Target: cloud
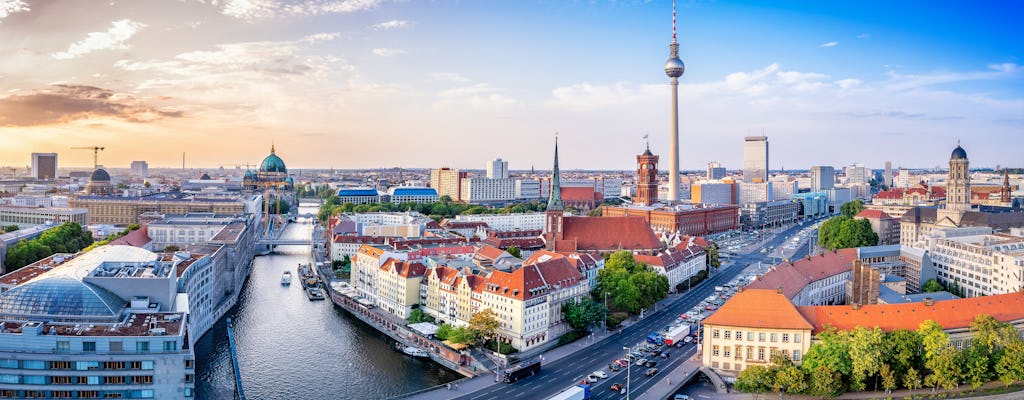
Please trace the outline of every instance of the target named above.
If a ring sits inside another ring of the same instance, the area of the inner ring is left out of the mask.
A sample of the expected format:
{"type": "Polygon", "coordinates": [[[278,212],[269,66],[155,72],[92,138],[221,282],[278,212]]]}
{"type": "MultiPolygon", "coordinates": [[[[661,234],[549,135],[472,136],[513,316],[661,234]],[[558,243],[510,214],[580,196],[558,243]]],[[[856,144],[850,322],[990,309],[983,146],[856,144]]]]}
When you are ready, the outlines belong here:
{"type": "Polygon", "coordinates": [[[392,20],[383,22],[373,25],[371,29],[378,30],[385,30],[405,28],[409,25],[409,22],[405,20],[392,20]]]}
{"type": "Polygon", "coordinates": [[[839,43],[836,41],[830,41],[820,45],[820,47],[834,47],[838,45],[839,43]]]}
{"type": "Polygon", "coordinates": [[[866,39],[870,37],[871,36],[867,33],[862,33],[858,35],[855,37],[858,39],[866,39]]]}
{"type": "Polygon", "coordinates": [[[306,36],[301,40],[304,42],[312,44],[314,43],[328,41],[332,41],[340,37],[340,33],[335,32],[333,33],[319,33],[306,36]]]}
{"type": "MultiPolygon", "coordinates": [[[[231,17],[246,20],[257,20],[278,17],[307,16],[340,13],[349,13],[375,9],[383,0],[334,0],[330,1],[318,0],[227,0],[220,11],[224,14],[231,17]]],[[[215,0],[209,4],[219,4],[215,0]]]]}
{"type": "Polygon", "coordinates": [[[987,70],[960,72],[941,71],[921,74],[902,74],[891,70],[887,73],[889,77],[888,88],[892,90],[911,90],[934,85],[959,82],[985,80],[1004,79],[1018,76],[1024,70],[1017,64],[1013,63],[989,64],[987,70]]]}
{"type": "Polygon", "coordinates": [[[99,50],[114,49],[127,49],[128,45],[125,42],[132,37],[141,29],[147,25],[126,19],[123,19],[112,22],[111,27],[105,32],[94,32],[90,33],[83,39],[70,45],[67,51],[54,53],[53,52],[52,57],[63,60],[76,58],[99,50]]]}
{"type": "Polygon", "coordinates": [[[163,110],[146,105],[134,96],[92,86],[57,84],[48,89],[34,91],[30,94],[9,96],[0,98],[0,126],[16,126],[23,127],[55,124],[97,117],[111,117],[138,123],[150,122],[164,118],[184,117],[183,111],[163,110]]]}
{"type": "Polygon", "coordinates": [[[431,81],[438,82],[463,83],[468,82],[471,80],[456,73],[444,72],[440,73],[435,73],[431,74],[431,81]]]}
{"type": "Polygon", "coordinates": [[[15,13],[22,12],[26,12],[30,11],[28,4],[21,0],[0,0],[0,23],[5,18],[15,13]]]}
{"type": "Polygon", "coordinates": [[[376,48],[372,50],[373,54],[380,57],[389,57],[403,54],[407,53],[405,51],[400,49],[384,48],[376,48]]]}
{"type": "Polygon", "coordinates": [[[474,85],[464,86],[442,90],[437,93],[437,100],[434,104],[435,108],[457,107],[464,104],[476,109],[500,110],[519,105],[521,103],[513,98],[506,95],[503,89],[484,83],[479,83],[474,85]]]}

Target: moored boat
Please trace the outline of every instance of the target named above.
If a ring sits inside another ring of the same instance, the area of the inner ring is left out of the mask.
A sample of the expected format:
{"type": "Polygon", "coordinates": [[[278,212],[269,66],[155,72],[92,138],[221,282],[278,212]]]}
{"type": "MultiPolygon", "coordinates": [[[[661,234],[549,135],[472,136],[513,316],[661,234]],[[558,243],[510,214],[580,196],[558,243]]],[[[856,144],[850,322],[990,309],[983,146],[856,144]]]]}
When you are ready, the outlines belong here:
{"type": "Polygon", "coordinates": [[[285,271],[282,275],[281,280],[281,284],[286,286],[290,285],[290,284],[292,280],[292,275],[290,271],[285,271]]]}

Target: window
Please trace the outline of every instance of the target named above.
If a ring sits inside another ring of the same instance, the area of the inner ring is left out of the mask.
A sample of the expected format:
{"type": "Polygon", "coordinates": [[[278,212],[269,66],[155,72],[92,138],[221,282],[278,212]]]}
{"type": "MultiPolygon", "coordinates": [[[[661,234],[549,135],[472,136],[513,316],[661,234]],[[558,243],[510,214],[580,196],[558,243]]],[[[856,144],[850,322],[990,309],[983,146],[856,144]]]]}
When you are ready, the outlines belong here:
{"type": "Polygon", "coordinates": [[[18,360],[12,359],[0,359],[0,368],[14,369],[18,369],[19,367],[18,360]]]}
{"type": "Polygon", "coordinates": [[[46,376],[40,375],[24,375],[22,384],[27,384],[42,385],[46,384],[46,376]]]}
{"type": "Polygon", "coordinates": [[[70,351],[70,342],[65,340],[60,340],[56,341],[56,351],[59,353],[65,353],[70,351]]]}
{"type": "Polygon", "coordinates": [[[742,331],[737,331],[736,330],[735,335],[736,340],[742,340],[743,336],[742,335],[742,331]]]}
{"type": "Polygon", "coordinates": [[[123,398],[123,394],[119,392],[109,392],[104,394],[104,398],[108,399],[112,399],[123,398]]]}
{"type": "MultiPolygon", "coordinates": [[[[731,350],[729,346],[724,346],[723,349],[723,356],[726,357],[730,357],[731,355],[731,350]]],[[[725,368],[728,369],[728,367],[725,368]]]]}
{"type": "Polygon", "coordinates": [[[87,342],[83,342],[83,352],[95,352],[96,350],[96,342],[92,341],[85,341],[87,342]]]}
{"type": "Polygon", "coordinates": [[[46,369],[46,362],[39,360],[23,360],[22,363],[22,368],[25,369],[38,370],[42,370],[46,369]]]}
{"type": "Polygon", "coordinates": [[[177,349],[177,343],[174,341],[164,341],[163,345],[163,349],[165,352],[176,351],[177,349]]]}
{"type": "Polygon", "coordinates": [[[153,382],[153,376],[132,376],[132,384],[152,384],[153,382]]]}
{"type": "Polygon", "coordinates": [[[712,329],[712,338],[719,338],[719,331],[718,329],[714,329],[713,331],[712,329]]]}
{"type": "Polygon", "coordinates": [[[801,338],[802,334],[798,333],[794,333],[793,336],[793,342],[796,343],[801,343],[801,338]]]}
{"type": "Polygon", "coordinates": [[[50,395],[54,398],[72,398],[72,396],[71,391],[52,391],[50,395]]]}
{"type": "Polygon", "coordinates": [[[763,332],[759,333],[758,334],[758,341],[763,342],[764,342],[766,338],[766,334],[763,332]]]}
{"type": "Polygon", "coordinates": [[[778,334],[776,333],[771,333],[770,336],[770,341],[772,342],[776,342],[778,338],[778,334]]]}
{"type": "Polygon", "coordinates": [[[103,369],[108,370],[118,370],[125,369],[126,365],[126,363],[122,361],[106,361],[108,362],[103,362],[103,369]]]}
{"type": "Polygon", "coordinates": [[[193,397],[193,395],[192,388],[185,388],[184,391],[184,397],[193,397]]]}
{"type": "Polygon", "coordinates": [[[789,334],[787,333],[783,333],[782,336],[782,342],[784,343],[788,343],[789,341],[789,334]]]}
{"type": "Polygon", "coordinates": [[[67,370],[71,369],[71,362],[67,361],[52,361],[51,364],[51,369],[58,370],[67,370]]]}
{"type": "Polygon", "coordinates": [[[793,355],[792,360],[795,361],[799,361],[801,360],[800,356],[801,358],[800,350],[793,350],[793,355]]]}
{"type": "Polygon", "coordinates": [[[52,376],[51,379],[51,384],[71,384],[72,382],[72,377],[70,376],[52,376]]]}
{"type": "Polygon", "coordinates": [[[765,349],[762,345],[762,347],[758,347],[758,356],[757,360],[760,361],[765,361],[765,349]]]}
{"type": "Polygon", "coordinates": [[[98,391],[79,391],[78,394],[78,398],[97,398],[100,396],[99,395],[98,391]]]}
{"type": "Polygon", "coordinates": [[[719,346],[715,345],[713,346],[712,347],[712,356],[719,356],[719,346]]]}
{"type": "Polygon", "coordinates": [[[149,352],[149,342],[147,341],[138,341],[140,342],[136,342],[136,352],[149,352]]]}
{"type": "Polygon", "coordinates": [[[188,383],[193,383],[194,381],[194,375],[192,374],[186,374],[185,377],[185,382],[188,383]]]}
{"type": "Polygon", "coordinates": [[[104,376],[103,379],[103,383],[106,384],[125,384],[127,381],[125,377],[123,376],[104,376]]]}

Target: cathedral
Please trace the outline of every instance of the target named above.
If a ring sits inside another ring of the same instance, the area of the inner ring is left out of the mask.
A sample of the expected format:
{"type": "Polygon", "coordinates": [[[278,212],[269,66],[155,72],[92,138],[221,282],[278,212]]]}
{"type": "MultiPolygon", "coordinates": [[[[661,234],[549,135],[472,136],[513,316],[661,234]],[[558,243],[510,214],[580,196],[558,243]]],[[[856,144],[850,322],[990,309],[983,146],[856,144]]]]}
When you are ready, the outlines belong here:
{"type": "Polygon", "coordinates": [[[247,190],[258,190],[273,189],[289,191],[294,188],[294,181],[288,174],[287,169],[284,162],[276,153],[275,147],[272,145],[270,154],[263,161],[257,171],[247,170],[243,179],[243,187],[247,190]]]}

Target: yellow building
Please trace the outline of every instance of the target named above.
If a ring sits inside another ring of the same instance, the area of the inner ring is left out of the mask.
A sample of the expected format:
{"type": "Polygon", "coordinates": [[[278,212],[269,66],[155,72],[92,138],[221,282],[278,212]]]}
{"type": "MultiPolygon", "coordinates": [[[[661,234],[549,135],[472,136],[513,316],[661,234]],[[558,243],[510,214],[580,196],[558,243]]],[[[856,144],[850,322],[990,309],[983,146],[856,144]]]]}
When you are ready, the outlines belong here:
{"type": "Polygon", "coordinates": [[[418,305],[420,300],[420,284],[426,269],[423,264],[416,262],[408,262],[389,258],[381,267],[378,275],[377,298],[379,308],[403,319],[408,319],[414,306],[418,305]]]}
{"type": "Polygon", "coordinates": [[[703,365],[711,368],[721,375],[735,375],[750,365],[769,365],[772,353],[781,352],[799,365],[810,346],[813,326],[779,290],[750,289],[740,291],[704,322],[703,365]]]}
{"type": "Polygon", "coordinates": [[[97,196],[86,195],[76,197],[69,200],[69,208],[88,210],[88,224],[101,224],[126,225],[139,223],[139,216],[147,212],[163,214],[211,213],[216,214],[239,214],[247,212],[245,200],[238,198],[225,198],[186,196],[182,196],[167,194],[131,197],[97,196]]]}

